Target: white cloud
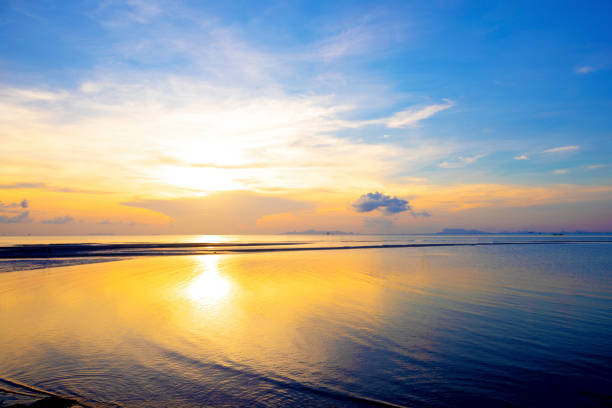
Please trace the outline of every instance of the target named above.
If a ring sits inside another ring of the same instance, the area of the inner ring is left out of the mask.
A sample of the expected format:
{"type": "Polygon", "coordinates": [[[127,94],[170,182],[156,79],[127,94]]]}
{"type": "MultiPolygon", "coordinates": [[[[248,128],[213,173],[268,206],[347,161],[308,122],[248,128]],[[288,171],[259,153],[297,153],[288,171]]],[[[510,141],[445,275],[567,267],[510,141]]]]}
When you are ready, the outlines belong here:
{"type": "MultiPolygon", "coordinates": [[[[21,104],[15,105],[27,113],[0,124],[0,133],[7,135],[5,146],[17,157],[25,158],[44,155],[45,164],[71,162],[70,171],[57,170],[52,181],[47,175],[44,181],[72,185],[75,177],[83,177],[77,182],[94,183],[104,189],[115,188],[110,181],[114,176],[125,180],[121,187],[129,186],[129,180],[139,180],[150,186],[152,193],[156,184],[200,191],[214,191],[240,189],[342,188],[347,190],[368,188],[393,175],[447,155],[449,148],[432,140],[417,142],[409,146],[389,143],[371,143],[355,141],[334,135],[345,128],[355,126],[352,122],[337,119],[349,108],[337,104],[332,96],[302,95],[286,95],[276,91],[255,95],[238,89],[212,86],[209,82],[183,78],[167,80],[125,83],[106,78],[101,85],[89,79],[82,87],[44,111],[47,116],[40,116],[41,109],[21,104]],[[169,156],[177,159],[175,163],[164,161],[151,163],[152,157],[169,156]],[[23,143],[23,134],[28,134],[28,143],[23,143]]],[[[16,106],[0,99],[0,105],[16,106]]]]}
{"type": "Polygon", "coordinates": [[[153,19],[162,13],[162,9],[156,0],[128,0],[124,1],[110,0],[105,0],[89,15],[101,23],[109,27],[115,27],[123,25],[129,25],[135,23],[144,24],[149,23],[153,19]]]}
{"type": "Polygon", "coordinates": [[[419,108],[410,108],[397,113],[389,118],[383,120],[388,128],[402,128],[415,125],[419,122],[432,116],[439,112],[453,107],[455,103],[449,100],[445,100],[445,103],[441,104],[435,104],[419,108]]]}
{"type": "Polygon", "coordinates": [[[593,66],[590,66],[587,65],[578,67],[575,69],[575,73],[582,75],[585,75],[597,70],[597,68],[593,66]]]}
{"type": "Polygon", "coordinates": [[[529,160],[529,157],[525,154],[521,154],[516,156],[515,155],[514,160],[529,160]]]}
{"type": "Polygon", "coordinates": [[[565,153],[572,152],[576,151],[580,149],[580,146],[576,145],[569,145],[567,146],[563,146],[547,149],[542,152],[545,153],[565,153]]]}
{"type": "Polygon", "coordinates": [[[456,159],[458,160],[450,161],[446,161],[442,162],[439,166],[443,168],[458,168],[463,167],[466,165],[474,163],[478,160],[488,155],[486,154],[477,154],[479,155],[464,157],[461,156],[456,159]]]}
{"type": "Polygon", "coordinates": [[[609,166],[606,164],[596,164],[594,165],[589,165],[585,167],[590,170],[604,168],[609,166]]]}
{"type": "MultiPolygon", "coordinates": [[[[417,126],[419,122],[432,116],[441,111],[448,109],[456,104],[452,101],[445,99],[443,104],[435,104],[424,106],[405,109],[392,115],[392,116],[368,120],[353,120],[355,121],[338,120],[337,125],[348,128],[357,128],[370,125],[384,125],[388,128],[405,128],[411,126],[417,126]]],[[[386,139],[389,135],[384,135],[386,139]]]]}
{"type": "Polygon", "coordinates": [[[361,54],[372,48],[375,39],[373,32],[362,27],[354,27],[346,30],[338,35],[324,39],[317,50],[315,55],[322,59],[327,60],[353,55],[361,54]]]}
{"type": "MultiPolygon", "coordinates": [[[[130,31],[133,22],[144,23],[165,15],[156,2],[131,1],[125,7],[115,0],[111,0],[94,12],[94,18],[110,25],[118,41],[106,50],[108,57],[81,79],[81,86],[70,90],[0,89],[0,132],[4,149],[21,162],[55,164],[58,169],[51,177],[25,165],[14,173],[23,180],[43,180],[54,185],[96,185],[103,190],[116,191],[112,180],[118,177],[125,181],[120,188],[141,182],[150,187],[146,194],[156,191],[154,185],[200,191],[279,188],[326,188],[333,186],[366,191],[386,179],[430,161],[438,161],[451,153],[451,145],[424,138],[409,144],[405,139],[394,143],[371,143],[338,136],[343,129],[360,127],[373,123],[400,128],[410,126],[454,105],[452,101],[407,109],[388,117],[369,121],[344,119],[347,113],[360,112],[398,102],[383,85],[355,91],[347,98],[353,106],[338,98],[333,91],[323,93],[311,88],[300,74],[305,59],[318,57],[293,50],[276,53],[255,48],[235,27],[225,27],[186,10],[172,11],[189,20],[183,28],[168,20],[161,24],[138,27],[149,35],[134,36],[130,31]],[[105,62],[124,59],[150,65],[180,61],[185,71],[140,70],[105,62]],[[151,164],[151,157],[173,156],[178,162],[151,164]],[[292,78],[291,86],[284,92],[284,78],[292,78]],[[257,166],[264,161],[268,166],[257,166]]],[[[371,26],[365,25],[312,45],[322,53],[318,56],[333,58],[367,51],[378,39],[371,26]]]]}
{"type": "Polygon", "coordinates": [[[0,89],[0,98],[24,103],[31,102],[50,102],[57,101],[64,98],[68,95],[66,92],[54,92],[37,89],[4,88],[0,89]]]}

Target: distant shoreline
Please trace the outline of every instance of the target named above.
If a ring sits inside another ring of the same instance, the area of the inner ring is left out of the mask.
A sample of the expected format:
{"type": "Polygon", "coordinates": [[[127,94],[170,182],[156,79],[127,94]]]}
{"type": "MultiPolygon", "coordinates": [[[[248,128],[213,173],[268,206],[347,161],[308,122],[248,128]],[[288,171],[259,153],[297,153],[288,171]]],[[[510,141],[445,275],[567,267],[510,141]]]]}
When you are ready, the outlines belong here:
{"type": "Polygon", "coordinates": [[[92,233],[88,234],[8,234],[0,233],[0,237],[110,237],[132,237],[199,236],[217,235],[223,236],[320,236],[414,236],[428,236],[451,235],[463,236],[480,235],[533,235],[544,236],[548,235],[587,236],[605,236],[612,235],[612,231],[595,232],[593,231],[575,231],[571,232],[562,230],[550,232],[536,231],[513,231],[491,232],[478,230],[456,229],[446,228],[439,232],[419,233],[410,233],[406,232],[394,233],[370,233],[316,230],[296,231],[289,231],[277,233],[257,233],[221,234],[173,233],[139,234],[92,233]]]}
{"type": "Polygon", "coordinates": [[[440,247],[475,246],[526,245],[551,244],[555,245],[562,244],[605,243],[611,244],[612,240],[601,239],[587,240],[570,240],[561,238],[556,240],[483,242],[431,243],[385,244],[354,245],[305,246],[309,242],[252,243],[154,243],[140,244],[136,243],[116,244],[37,244],[0,247],[0,259],[10,259],[14,260],[27,259],[91,258],[137,257],[142,256],[176,256],[241,253],[331,250],[366,249],[407,248],[440,247]]]}

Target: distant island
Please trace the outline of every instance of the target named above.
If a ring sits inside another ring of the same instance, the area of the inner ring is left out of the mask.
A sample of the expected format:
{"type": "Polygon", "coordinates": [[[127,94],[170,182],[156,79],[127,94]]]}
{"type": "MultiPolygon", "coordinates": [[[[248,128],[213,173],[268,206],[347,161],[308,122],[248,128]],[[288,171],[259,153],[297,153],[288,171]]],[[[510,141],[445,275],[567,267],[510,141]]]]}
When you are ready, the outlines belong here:
{"type": "Polygon", "coordinates": [[[477,230],[469,230],[461,228],[446,228],[441,231],[436,233],[438,235],[472,235],[491,234],[491,233],[483,231],[477,230]]]}
{"type": "Polygon", "coordinates": [[[335,231],[313,230],[306,230],[304,231],[294,231],[284,232],[280,234],[283,235],[356,235],[356,233],[352,232],[339,231],[335,231]]]}
{"type": "Polygon", "coordinates": [[[477,230],[474,229],[470,230],[461,228],[446,228],[441,231],[434,234],[439,235],[497,235],[501,234],[506,235],[510,235],[514,234],[519,235],[531,234],[538,235],[561,235],[572,234],[574,235],[579,234],[588,235],[593,234],[600,235],[604,234],[605,235],[612,234],[612,232],[599,232],[579,231],[569,232],[565,231],[553,232],[524,231],[515,231],[489,232],[477,230]]]}

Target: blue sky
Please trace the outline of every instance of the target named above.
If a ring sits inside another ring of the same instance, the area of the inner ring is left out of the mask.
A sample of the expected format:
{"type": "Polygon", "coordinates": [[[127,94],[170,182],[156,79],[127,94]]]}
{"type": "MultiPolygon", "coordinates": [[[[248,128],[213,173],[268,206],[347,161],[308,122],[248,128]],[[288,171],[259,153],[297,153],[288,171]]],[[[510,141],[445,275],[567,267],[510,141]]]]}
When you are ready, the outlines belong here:
{"type": "MultiPolygon", "coordinates": [[[[6,1],[0,4],[0,85],[7,112],[22,112],[29,124],[19,122],[15,113],[2,131],[11,138],[0,153],[15,162],[3,184],[35,182],[86,190],[77,174],[92,171],[91,181],[103,189],[113,184],[84,166],[114,167],[125,188],[117,192],[116,205],[162,199],[183,199],[225,191],[247,191],[257,194],[285,194],[287,199],[301,201],[310,190],[310,207],[341,208],[347,215],[355,198],[376,192],[423,202],[432,219],[415,221],[408,215],[395,219],[395,228],[427,230],[453,223],[475,222],[461,217],[439,197],[491,185],[508,187],[502,197],[538,190],[542,198],[524,205],[572,205],[565,211],[575,216],[577,202],[597,209],[597,217],[607,217],[612,175],[612,30],[609,23],[612,7],[610,2],[492,2],[488,1],[376,2],[174,2],[133,0],[129,1],[6,1]],[[177,129],[151,137],[133,122],[159,116],[158,129],[177,129]],[[225,150],[222,140],[248,146],[230,157],[205,152],[225,150]],[[45,174],[42,167],[65,164],[68,151],[76,158],[58,176],[45,174]],[[261,120],[265,135],[236,128],[235,124],[261,120]],[[212,185],[197,184],[205,170],[225,182],[212,185]],[[267,163],[285,154],[274,171],[256,160],[265,149],[267,163]],[[98,151],[116,152],[116,161],[99,158],[98,151]],[[90,143],[85,143],[93,125],[100,134],[90,143]],[[209,120],[214,110],[227,126],[209,120]],[[145,183],[142,194],[134,194],[134,183],[145,183]],[[343,197],[323,195],[323,191],[339,191],[343,197]],[[60,147],[43,148],[55,137],[60,147]],[[213,143],[206,126],[217,132],[213,143]],[[201,148],[202,158],[191,154],[201,148]],[[162,157],[161,163],[144,163],[162,157]],[[276,123],[284,115],[289,122],[276,123]],[[166,177],[171,171],[182,176],[166,177]]],[[[56,196],[54,208],[40,208],[41,216],[53,219],[77,211],[68,197],[56,196]]],[[[287,210],[298,218],[310,218],[308,226],[359,228],[349,219],[340,224],[287,210]]],[[[493,197],[489,207],[520,208],[516,201],[501,203],[493,197]]],[[[536,216],[524,219],[523,227],[538,227],[536,216]]],[[[127,224],[133,215],[112,211],[127,224]]],[[[504,228],[483,219],[480,227],[504,228]]],[[[580,219],[565,227],[581,227],[580,219]]],[[[595,218],[581,224],[596,226],[595,218]]],[[[541,227],[554,228],[552,221],[541,227]]]]}

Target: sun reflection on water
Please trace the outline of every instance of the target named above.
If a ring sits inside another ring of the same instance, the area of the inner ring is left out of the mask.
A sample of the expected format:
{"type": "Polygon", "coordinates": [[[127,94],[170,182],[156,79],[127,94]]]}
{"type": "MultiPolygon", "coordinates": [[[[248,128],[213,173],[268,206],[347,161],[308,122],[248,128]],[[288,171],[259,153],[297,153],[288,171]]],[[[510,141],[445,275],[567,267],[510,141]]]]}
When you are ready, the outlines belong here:
{"type": "Polygon", "coordinates": [[[231,292],[232,287],[232,283],[228,277],[220,273],[218,269],[219,255],[207,255],[201,257],[200,267],[203,271],[189,282],[186,289],[186,296],[191,300],[201,306],[212,306],[228,298],[231,292]]]}

